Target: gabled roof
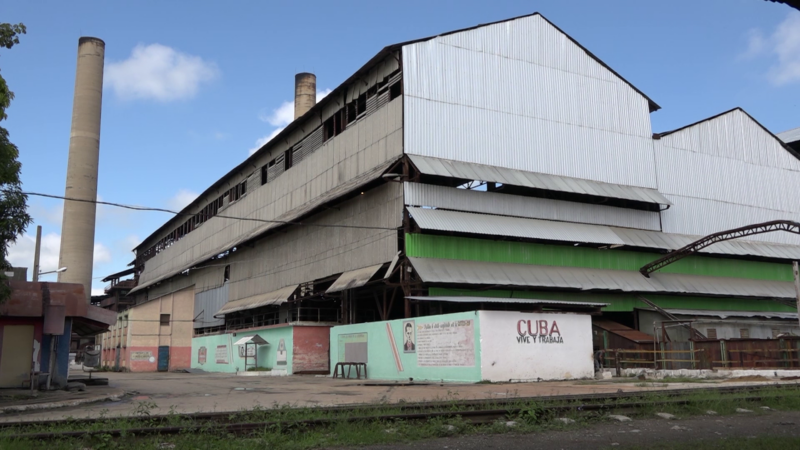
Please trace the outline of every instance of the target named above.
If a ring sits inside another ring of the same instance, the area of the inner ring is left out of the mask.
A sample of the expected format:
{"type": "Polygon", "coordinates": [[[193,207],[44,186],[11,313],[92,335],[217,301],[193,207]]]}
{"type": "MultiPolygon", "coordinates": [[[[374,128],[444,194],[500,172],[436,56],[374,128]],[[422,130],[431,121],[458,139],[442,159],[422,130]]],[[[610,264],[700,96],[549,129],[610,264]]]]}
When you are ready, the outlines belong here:
{"type": "Polygon", "coordinates": [[[786,150],[800,160],[800,154],[789,146],[780,138],[773,133],[749,114],[742,107],[736,107],[731,109],[710,117],[698,121],[673,130],[659,133],[653,133],[653,139],[659,139],[700,124],[711,121],[718,118],[736,111],[739,111],[745,115],[768,134],[774,139],[786,150]]]}
{"type": "Polygon", "coordinates": [[[229,178],[237,174],[245,175],[259,168],[253,163],[271,147],[272,142],[278,142],[285,138],[308,118],[320,114],[323,106],[334,99],[340,93],[360,76],[366,73],[386,57],[399,50],[404,46],[434,39],[441,36],[445,36],[493,25],[535,16],[539,16],[580,48],[590,57],[628,85],[648,101],[650,113],[659,110],[660,106],[569,35],[559,28],[538,12],[519,16],[498,21],[481,24],[470,27],[454,30],[439,34],[389,45],[385,47],[352,75],[337,87],[330,92],[328,96],[308,110],[304,115],[288,124],[284,129],[241,163],[220,178],[204,191],[192,202],[182,209],[178,215],[170,219],[152,233],[138,245],[135,249],[142,247],[154,235],[160,232],[174,223],[176,227],[179,220],[185,220],[192,210],[206,201],[205,197],[228,181],[229,178]]]}

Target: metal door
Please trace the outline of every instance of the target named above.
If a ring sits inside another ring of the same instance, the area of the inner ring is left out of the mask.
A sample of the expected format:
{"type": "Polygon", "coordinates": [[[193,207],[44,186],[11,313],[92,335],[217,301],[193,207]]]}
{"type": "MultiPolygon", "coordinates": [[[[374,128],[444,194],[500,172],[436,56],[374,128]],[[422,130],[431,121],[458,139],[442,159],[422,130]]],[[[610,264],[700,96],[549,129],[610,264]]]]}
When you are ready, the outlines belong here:
{"type": "Polygon", "coordinates": [[[168,371],[169,365],[169,346],[158,346],[158,357],[157,370],[160,372],[164,372],[168,371]]]}
{"type": "Polygon", "coordinates": [[[5,388],[20,388],[29,383],[32,363],[34,334],[34,325],[7,325],[3,327],[2,344],[2,358],[0,361],[0,387],[5,388]]]}

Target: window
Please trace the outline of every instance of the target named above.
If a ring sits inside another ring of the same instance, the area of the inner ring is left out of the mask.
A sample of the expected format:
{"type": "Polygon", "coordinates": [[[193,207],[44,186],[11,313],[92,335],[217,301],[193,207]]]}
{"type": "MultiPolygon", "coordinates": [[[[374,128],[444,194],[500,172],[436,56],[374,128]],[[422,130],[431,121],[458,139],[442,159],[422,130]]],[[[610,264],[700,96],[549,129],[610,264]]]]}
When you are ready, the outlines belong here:
{"type": "Polygon", "coordinates": [[[390,101],[398,97],[402,94],[402,83],[398,82],[399,83],[396,83],[390,87],[390,101]]]}
{"type": "Polygon", "coordinates": [[[745,328],[741,329],[740,330],[740,338],[747,339],[750,337],[749,333],[749,329],[745,328]]]}
{"type": "Polygon", "coordinates": [[[261,185],[267,184],[268,180],[268,165],[264,165],[261,169],[261,185]]]}
{"type": "Polygon", "coordinates": [[[290,149],[285,152],[284,161],[285,167],[284,165],[284,170],[287,170],[292,167],[293,161],[293,151],[294,150],[290,149]]]}
{"type": "Polygon", "coordinates": [[[226,265],[224,269],[224,282],[228,282],[230,278],[230,265],[226,265]]]}
{"type": "Polygon", "coordinates": [[[160,317],[160,325],[164,326],[170,324],[170,314],[161,314],[160,317]]]}
{"type": "Polygon", "coordinates": [[[717,330],[713,328],[709,328],[706,330],[706,334],[707,338],[712,339],[717,339],[717,330]]]}

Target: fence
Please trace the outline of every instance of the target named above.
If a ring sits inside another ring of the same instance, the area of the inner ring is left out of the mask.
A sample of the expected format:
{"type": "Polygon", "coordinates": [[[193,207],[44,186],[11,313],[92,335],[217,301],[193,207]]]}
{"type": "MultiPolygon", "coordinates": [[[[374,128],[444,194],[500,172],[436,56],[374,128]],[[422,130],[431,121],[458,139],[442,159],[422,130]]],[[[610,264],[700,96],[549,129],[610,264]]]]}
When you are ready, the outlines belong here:
{"type": "Polygon", "coordinates": [[[679,342],[663,342],[654,344],[651,348],[638,347],[625,349],[606,349],[598,352],[597,359],[600,368],[616,368],[618,371],[625,368],[644,368],[674,370],[683,369],[781,369],[800,368],[800,338],[784,338],[780,339],[750,339],[702,340],[679,342]]]}

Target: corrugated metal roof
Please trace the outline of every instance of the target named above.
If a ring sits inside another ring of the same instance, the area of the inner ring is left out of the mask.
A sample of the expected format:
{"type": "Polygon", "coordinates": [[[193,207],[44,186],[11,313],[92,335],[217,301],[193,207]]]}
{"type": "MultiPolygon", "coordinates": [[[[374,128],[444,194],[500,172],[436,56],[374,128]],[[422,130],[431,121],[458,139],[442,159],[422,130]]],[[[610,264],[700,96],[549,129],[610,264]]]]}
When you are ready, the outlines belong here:
{"type": "Polygon", "coordinates": [[[740,279],[735,278],[656,273],[648,279],[635,272],[616,270],[485,262],[411,257],[409,260],[423,282],[487,285],[574,289],[585,290],[605,290],[629,292],[679,293],[742,297],[775,298],[795,298],[794,284],[787,282],[740,279]]]}
{"type": "Polygon", "coordinates": [[[642,332],[612,321],[603,319],[593,318],[592,325],[619,336],[637,343],[653,343],[653,337],[642,332]]]}
{"type": "Polygon", "coordinates": [[[800,127],[792,129],[777,134],[777,137],[787,144],[796,142],[800,140],[800,127]]]}
{"type": "Polygon", "coordinates": [[[665,205],[672,205],[669,201],[655,189],[617,185],[595,181],[518,170],[472,163],[415,155],[408,155],[420,173],[463,179],[486,181],[547,190],[630,200],[665,205]]]}
{"type": "Polygon", "coordinates": [[[422,229],[429,230],[448,231],[499,236],[503,236],[571,242],[606,244],[617,244],[621,245],[625,243],[609,227],[574,223],[512,217],[412,207],[406,207],[411,216],[422,229]]]}
{"type": "Polygon", "coordinates": [[[534,299],[510,297],[481,297],[459,296],[410,296],[409,299],[423,301],[439,301],[465,303],[516,303],[535,304],[561,306],[577,306],[600,307],[608,306],[607,303],[569,301],[564,301],[541,299],[534,299]]]}
{"type": "Polygon", "coordinates": [[[739,317],[752,318],[757,317],[796,320],[798,319],[798,313],[792,312],[775,312],[753,311],[726,311],[704,310],[678,309],[667,309],[668,312],[674,315],[703,316],[714,317],[718,317],[723,319],[731,317],[739,317]]]}
{"type": "Polygon", "coordinates": [[[338,292],[344,290],[362,286],[368,282],[384,264],[383,263],[372,266],[343,273],[326,291],[326,293],[338,292]]]}
{"type": "Polygon", "coordinates": [[[246,336],[236,341],[233,345],[243,345],[248,343],[252,343],[258,345],[269,345],[269,343],[257,334],[250,336],[246,336]]]}
{"type": "Polygon", "coordinates": [[[291,285],[278,290],[226,303],[214,316],[218,316],[238,311],[246,310],[269,305],[278,305],[287,302],[289,297],[295,292],[299,285],[291,285]]]}
{"type": "MultiPolygon", "coordinates": [[[[668,250],[675,250],[698,240],[702,236],[692,236],[626,228],[545,220],[472,213],[428,208],[406,207],[421,229],[444,231],[559,241],[566,242],[617,245],[668,250]]],[[[701,253],[714,254],[756,256],[783,259],[800,259],[800,246],[795,246],[738,240],[721,242],[702,250],[701,253]]]]}

